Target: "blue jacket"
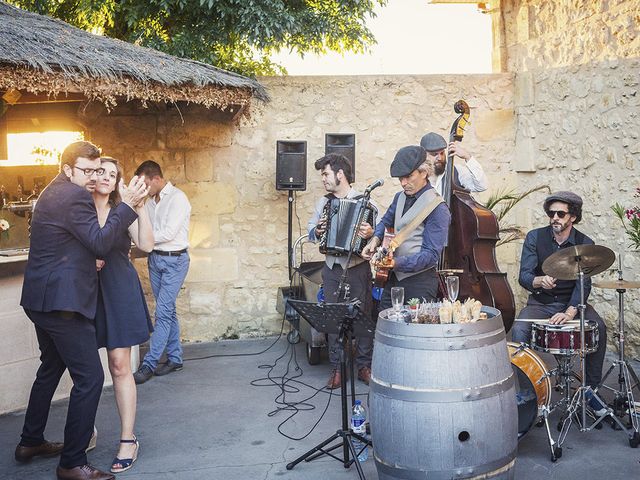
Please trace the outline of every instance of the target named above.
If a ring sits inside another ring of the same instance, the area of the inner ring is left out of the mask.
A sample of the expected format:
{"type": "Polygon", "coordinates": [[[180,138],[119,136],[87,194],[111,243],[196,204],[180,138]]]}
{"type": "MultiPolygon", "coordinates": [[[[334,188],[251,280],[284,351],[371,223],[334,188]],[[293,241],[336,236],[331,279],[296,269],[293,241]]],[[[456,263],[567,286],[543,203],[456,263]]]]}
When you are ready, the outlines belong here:
{"type": "Polygon", "coordinates": [[[138,216],[129,206],[122,203],[115,208],[104,227],[100,228],[92,196],[87,190],[70,182],[62,172],[43,190],[35,206],[31,223],[30,251],[24,277],[21,304],[25,309],[41,312],[62,311],[77,312],[88,318],[95,318],[98,290],[96,264],[96,258],[107,254],[120,233],[127,228],[138,216]]]}

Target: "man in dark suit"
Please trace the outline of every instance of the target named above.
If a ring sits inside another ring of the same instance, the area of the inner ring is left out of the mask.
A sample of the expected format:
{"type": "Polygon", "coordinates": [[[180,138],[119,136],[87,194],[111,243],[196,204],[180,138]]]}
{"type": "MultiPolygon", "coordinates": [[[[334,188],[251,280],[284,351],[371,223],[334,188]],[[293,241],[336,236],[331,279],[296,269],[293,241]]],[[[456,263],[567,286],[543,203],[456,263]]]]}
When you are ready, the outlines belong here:
{"type": "Polygon", "coordinates": [[[29,256],[25,272],[21,303],[27,315],[35,325],[41,356],[41,362],[31,392],[20,443],[16,446],[15,457],[18,462],[27,462],[36,456],[52,456],[61,453],[60,463],[56,471],[58,479],[114,479],[113,475],[100,471],[88,465],[85,451],[91,437],[104,377],[96,342],[94,322],[98,294],[97,283],[96,258],[105,256],[115,240],[137,217],[132,207],[144,199],[148,191],[142,179],[134,178],[128,187],[121,186],[122,203],[117,206],[104,227],[100,228],[90,189],[95,188],[96,178],[101,169],[99,148],[88,142],[83,141],[70,144],[62,154],[61,172],[41,193],[33,213],[29,256]],[[46,442],[43,435],[52,398],[65,369],[69,370],[73,383],[69,404],[63,444],[46,442]]]}

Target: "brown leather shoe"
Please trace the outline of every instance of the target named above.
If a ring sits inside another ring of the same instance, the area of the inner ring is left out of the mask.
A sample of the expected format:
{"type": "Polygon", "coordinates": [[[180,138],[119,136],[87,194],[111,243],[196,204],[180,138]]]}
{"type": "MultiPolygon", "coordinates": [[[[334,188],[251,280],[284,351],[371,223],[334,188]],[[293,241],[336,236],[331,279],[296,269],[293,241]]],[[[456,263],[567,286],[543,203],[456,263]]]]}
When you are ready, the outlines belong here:
{"type": "Polygon", "coordinates": [[[370,368],[365,366],[366,367],[361,367],[358,371],[358,379],[365,383],[368,386],[371,378],[371,370],[370,368]]]}
{"type": "Polygon", "coordinates": [[[340,388],[341,384],[341,374],[339,370],[333,370],[326,385],[327,388],[331,390],[335,389],[340,388]]]}
{"type": "Polygon", "coordinates": [[[15,450],[15,460],[21,463],[26,463],[30,461],[35,457],[39,456],[44,457],[52,457],[60,454],[64,445],[63,443],[51,442],[46,441],[38,446],[29,447],[18,444],[15,450]]]}
{"type": "Polygon", "coordinates": [[[113,480],[116,478],[113,474],[101,471],[87,464],[68,469],[57,466],[56,472],[58,480],[113,480]]]}

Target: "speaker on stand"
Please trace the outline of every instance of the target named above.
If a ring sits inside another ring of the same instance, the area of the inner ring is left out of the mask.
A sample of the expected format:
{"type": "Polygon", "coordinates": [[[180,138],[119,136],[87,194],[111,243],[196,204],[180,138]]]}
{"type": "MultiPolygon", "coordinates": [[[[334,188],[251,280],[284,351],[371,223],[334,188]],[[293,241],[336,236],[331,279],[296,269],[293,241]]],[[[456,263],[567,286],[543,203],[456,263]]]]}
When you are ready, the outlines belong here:
{"type": "Polygon", "coordinates": [[[336,153],[345,156],[349,161],[353,176],[351,182],[355,181],[355,134],[325,134],[325,154],[336,153]]]}
{"type": "Polygon", "coordinates": [[[307,149],[307,141],[286,141],[278,140],[276,146],[276,190],[288,190],[288,264],[289,280],[291,280],[293,275],[292,268],[292,226],[293,204],[294,200],[293,191],[306,191],[307,149]]]}

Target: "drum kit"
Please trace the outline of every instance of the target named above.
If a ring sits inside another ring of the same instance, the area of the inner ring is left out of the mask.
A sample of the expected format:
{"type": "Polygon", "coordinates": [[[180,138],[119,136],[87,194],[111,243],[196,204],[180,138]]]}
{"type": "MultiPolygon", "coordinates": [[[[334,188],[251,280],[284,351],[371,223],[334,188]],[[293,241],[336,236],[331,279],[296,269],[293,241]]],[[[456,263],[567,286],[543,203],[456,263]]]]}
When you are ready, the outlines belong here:
{"type": "Polygon", "coordinates": [[[601,383],[594,388],[586,384],[585,360],[587,355],[597,350],[599,342],[599,332],[595,322],[585,320],[584,279],[606,271],[615,262],[615,253],[606,247],[597,245],[577,245],[560,250],[547,258],[541,267],[545,274],[561,280],[576,280],[580,288],[579,320],[559,325],[550,324],[546,319],[518,319],[531,322],[531,346],[510,342],[508,346],[512,365],[516,373],[518,388],[517,395],[519,422],[519,438],[525,435],[535,423],[546,426],[552,462],[562,456],[562,446],[574,421],[581,432],[601,428],[603,420],[610,418],[613,428],[624,431],[628,436],[630,446],[634,448],[640,444],[640,422],[636,415],[633,391],[640,388],[640,381],[624,355],[624,294],[627,289],[640,288],[640,282],[624,281],[620,260],[617,280],[594,282],[594,287],[618,291],[618,329],[615,334],[618,344],[618,357],[605,374],[601,383]],[[556,410],[561,412],[561,419],[556,426],[560,432],[557,443],[553,438],[549,424],[549,415],[556,410]],[[536,351],[553,354],[558,364],[555,369],[549,370],[536,351]],[[610,408],[598,395],[598,390],[607,390],[613,393],[614,399],[610,408]],[[618,373],[618,386],[614,388],[604,384],[609,375],[617,369],[618,373]],[[552,378],[556,379],[555,389],[562,392],[561,400],[551,403],[552,378]],[[587,408],[588,403],[593,403],[593,398],[605,407],[596,413],[587,408]],[[575,357],[581,362],[579,374],[572,369],[575,357]],[[575,381],[581,384],[572,391],[571,384],[575,381]],[[628,424],[622,423],[626,415],[630,416],[628,424]]]}

